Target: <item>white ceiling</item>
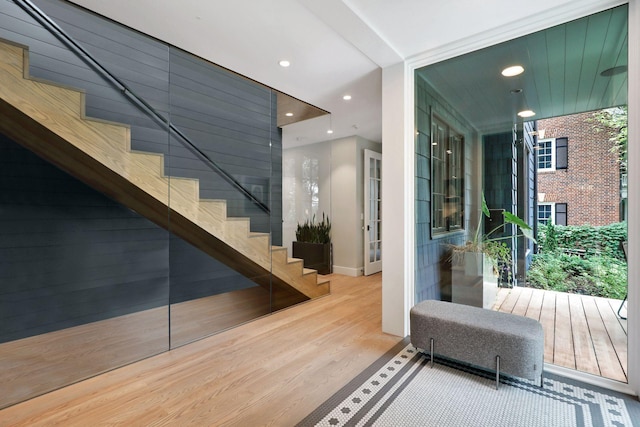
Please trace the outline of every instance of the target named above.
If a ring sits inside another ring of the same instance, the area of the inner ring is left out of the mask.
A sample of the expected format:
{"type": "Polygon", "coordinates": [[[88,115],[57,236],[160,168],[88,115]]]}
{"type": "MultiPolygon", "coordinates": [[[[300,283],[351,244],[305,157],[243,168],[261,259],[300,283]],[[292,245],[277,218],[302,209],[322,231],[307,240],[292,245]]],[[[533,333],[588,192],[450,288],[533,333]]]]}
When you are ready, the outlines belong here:
{"type": "Polygon", "coordinates": [[[294,97],[331,112],[331,119],[325,116],[286,126],[283,133],[285,146],[310,143],[357,134],[372,141],[381,141],[381,68],[426,52],[499,32],[501,28],[513,27],[514,23],[534,20],[536,16],[549,16],[550,8],[565,13],[574,5],[597,4],[612,0],[494,0],[487,2],[472,0],[429,1],[425,0],[258,0],[72,0],[77,4],[188,51],[294,97]],[[281,68],[278,63],[282,58],[292,62],[290,68],[281,68]],[[330,121],[334,132],[330,137],[326,132],[330,121]],[[352,101],[343,101],[343,94],[352,94],[352,101]]]}

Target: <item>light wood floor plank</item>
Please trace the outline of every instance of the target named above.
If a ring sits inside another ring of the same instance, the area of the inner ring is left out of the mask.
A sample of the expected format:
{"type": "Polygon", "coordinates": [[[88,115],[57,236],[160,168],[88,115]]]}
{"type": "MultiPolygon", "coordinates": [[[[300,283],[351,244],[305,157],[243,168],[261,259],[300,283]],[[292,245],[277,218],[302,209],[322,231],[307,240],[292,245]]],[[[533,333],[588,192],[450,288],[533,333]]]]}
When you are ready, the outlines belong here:
{"type": "Polygon", "coordinates": [[[381,274],[368,277],[352,278],[332,274],[332,294],[276,313],[176,349],[115,370],[13,406],[0,411],[0,425],[23,426],[47,426],[51,425],[82,426],[104,424],[141,425],[230,425],[246,426],[267,425],[289,426],[296,423],[399,341],[399,337],[381,333],[381,274]]]}

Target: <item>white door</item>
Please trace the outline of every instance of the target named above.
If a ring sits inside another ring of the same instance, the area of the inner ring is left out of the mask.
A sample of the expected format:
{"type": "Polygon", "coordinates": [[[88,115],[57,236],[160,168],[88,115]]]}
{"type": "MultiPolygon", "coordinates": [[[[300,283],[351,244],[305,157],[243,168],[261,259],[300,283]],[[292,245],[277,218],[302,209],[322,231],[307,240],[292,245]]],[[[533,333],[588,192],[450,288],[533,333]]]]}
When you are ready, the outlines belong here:
{"type": "Polygon", "coordinates": [[[365,171],[364,184],[364,275],[370,275],[381,271],[381,255],[382,251],[381,242],[381,154],[364,149],[364,166],[365,171]]]}

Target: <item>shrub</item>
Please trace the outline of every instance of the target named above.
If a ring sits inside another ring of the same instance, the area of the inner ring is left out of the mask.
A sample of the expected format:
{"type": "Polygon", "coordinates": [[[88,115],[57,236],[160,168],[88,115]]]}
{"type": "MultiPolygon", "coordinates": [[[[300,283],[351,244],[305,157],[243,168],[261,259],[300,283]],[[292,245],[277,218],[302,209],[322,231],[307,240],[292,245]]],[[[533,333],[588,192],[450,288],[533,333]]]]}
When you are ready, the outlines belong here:
{"type": "Polygon", "coordinates": [[[557,249],[561,248],[568,249],[579,249],[584,250],[587,255],[603,255],[623,260],[625,259],[624,254],[621,247],[621,243],[627,240],[627,225],[625,221],[604,226],[561,226],[549,224],[539,227],[537,239],[539,252],[553,252],[557,249]]]}
{"type": "Polygon", "coordinates": [[[304,223],[297,225],[296,234],[296,239],[298,242],[319,243],[330,243],[331,225],[328,215],[326,218],[324,213],[323,213],[321,222],[315,223],[315,214],[310,222],[308,218],[304,223]]]}
{"type": "Polygon", "coordinates": [[[583,258],[558,251],[552,252],[544,252],[534,255],[532,264],[527,274],[528,285],[535,288],[618,299],[623,299],[627,290],[627,266],[626,262],[614,257],[606,256],[587,256],[583,258]]]}

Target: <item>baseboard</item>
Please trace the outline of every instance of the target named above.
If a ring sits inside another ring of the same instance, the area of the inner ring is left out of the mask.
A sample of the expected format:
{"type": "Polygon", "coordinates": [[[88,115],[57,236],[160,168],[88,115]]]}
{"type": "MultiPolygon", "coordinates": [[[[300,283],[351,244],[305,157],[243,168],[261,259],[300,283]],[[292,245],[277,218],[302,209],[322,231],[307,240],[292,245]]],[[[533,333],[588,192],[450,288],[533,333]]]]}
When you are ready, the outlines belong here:
{"type": "Polygon", "coordinates": [[[345,267],[334,265],[333,264],[333,268],[332,272],[335,274],[339,274],[353,277],[357,277],[363,275],[363,268],[355,268],[345,267]]]}

